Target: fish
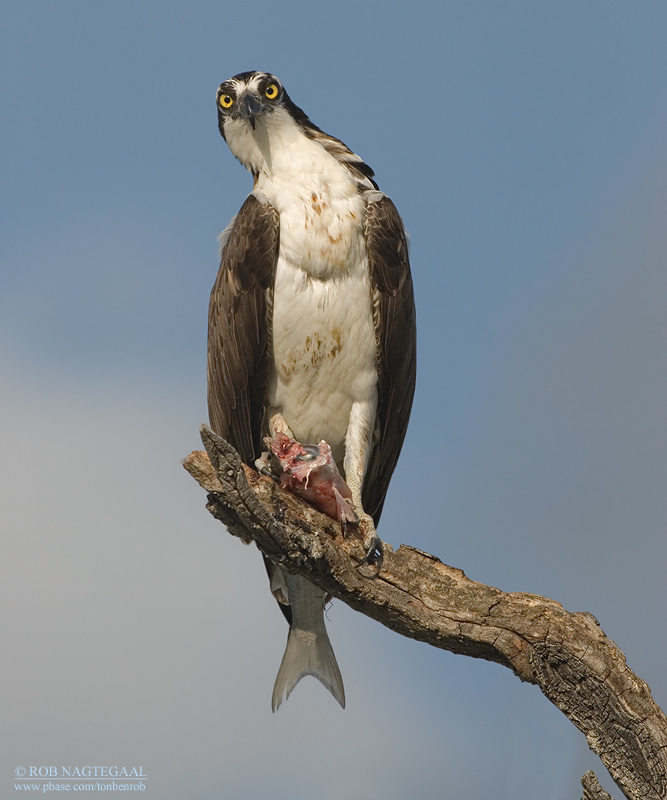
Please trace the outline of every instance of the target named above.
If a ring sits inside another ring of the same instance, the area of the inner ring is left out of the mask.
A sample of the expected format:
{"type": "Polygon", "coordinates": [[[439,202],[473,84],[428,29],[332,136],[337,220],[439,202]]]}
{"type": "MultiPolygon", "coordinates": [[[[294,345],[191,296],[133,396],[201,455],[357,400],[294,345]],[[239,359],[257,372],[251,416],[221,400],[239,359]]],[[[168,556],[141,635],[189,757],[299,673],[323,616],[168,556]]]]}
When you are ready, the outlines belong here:
{"type": "Polygon", "coordinates": [[[325,592],[312,584],[303,577],[280,570],[284,579],[282,587],[291,608],[291,622],[286,646],[275,682],[272,697],[272,712],[277,711],[283,700],[289,698],[292,691],[303,677],[310,675],[318,679],[331,693],[341,706],[345,709],[345,692],[341,673],[326,630],[323,610],[328,598],[325,592]]]}
{"type": "Polygon", "coordinates": [[[280,480],[281,486],[332,518],[343,524],[358,525],[359,519],[353,508],[351,491],[341,475],[332,454],[331,447],[323,439],[316,445],[302,444],[284,433],[279,432],[273,437],[265,437],[263,441],[280,464],[280,480]]]}
{"type": "MultiPolygon", "coordinates": [[[[330,596],[304,578],[281,569],[269,569],[271,577],[271,590],[278,601],[290,607],[291,621],[287,644],[274,686],[272,697],[272,711],[276,711],[302,678],[308,675],[314,676],[328,689],[344,709],[345,697],[342,677],[325,627],[323,609],[330,596]]],[[[323,440],[316,445],[303,444],[279,431],[274,437],[265,437],[264,442],[279,465],[278,476],[282,487],[342,524],[357,525],[359,520],[353,508],[351,491],[340,474],[329,445],[323,440]]],[[[268,453],[262,460],[262,466],[269,464],[268,453]]]]}

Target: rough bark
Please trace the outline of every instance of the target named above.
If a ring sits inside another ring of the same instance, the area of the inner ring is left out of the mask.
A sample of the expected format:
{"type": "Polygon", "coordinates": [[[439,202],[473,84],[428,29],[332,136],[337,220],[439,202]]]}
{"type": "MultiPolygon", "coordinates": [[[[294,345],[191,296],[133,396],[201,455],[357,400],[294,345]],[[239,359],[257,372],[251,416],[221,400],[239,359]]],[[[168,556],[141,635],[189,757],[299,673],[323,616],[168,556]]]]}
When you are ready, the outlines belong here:
{"type": "MultiPolygon", "coordinates": [[[[234,448],[203,425],[202,438],[207,452],[192,452],[183,465],[208,493],[207,510],[246,543],[254,540],[263,554],[289,572],[301,574],[348,605],[403,635],[453,652],[493,661],[511,669],[520,679],[534,684],[584,733],[592,750],[597,753],[626,797],[632,800],[664,800],[667,796],[667,719],[652,698],[648,685],[628,668],[623,652],[604,634],[594,617],[589,613],[569,612],[553,600],[522,592],[507,592],[472,581],[460,570],[443,564],[437,557],[402,544],[396,552],[386,543],[381,571],[358,565],[364,554],[356,536],[343,537],[340,526],[285,491],[277,483],[242,464],[234,448]]],[[[590,771],[582,779],[585,800],[609,798],[590,771]]]]}

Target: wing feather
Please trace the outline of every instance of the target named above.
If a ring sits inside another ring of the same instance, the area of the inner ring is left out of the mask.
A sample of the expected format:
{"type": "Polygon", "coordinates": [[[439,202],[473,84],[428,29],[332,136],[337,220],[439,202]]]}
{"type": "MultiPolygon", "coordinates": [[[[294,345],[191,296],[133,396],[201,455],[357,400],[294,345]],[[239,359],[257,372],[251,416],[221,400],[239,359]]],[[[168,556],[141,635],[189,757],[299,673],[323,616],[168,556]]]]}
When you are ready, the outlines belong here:
{"type": "Polygon", "coordinates": [[[373,308],[377,347],[378,393],[378,405],[375,435],[364,480],[362,500],[365,511],[372,516],[376,524],[379,520],[389,483],[400,453],[408,424],[416,382],[416,318],[407,242],[403,223],[392,201],[384,195],[373,193],[366,209],[364,230],[369,261],[373,299],[373,308]]]}
{"type": "Polygon", "coordinates": [[[209,308],[207,369],[209,418],[212,429],[225,438],[238,450],[244,462],[252,464],[261,450],[261,430],[269,371],[268,352],[271,301],[279,243],[279,218],[276,209],[268,203],[264,203],[250,194],[233,222],[222,248],[220,268],[211,295],[209,308]]]}

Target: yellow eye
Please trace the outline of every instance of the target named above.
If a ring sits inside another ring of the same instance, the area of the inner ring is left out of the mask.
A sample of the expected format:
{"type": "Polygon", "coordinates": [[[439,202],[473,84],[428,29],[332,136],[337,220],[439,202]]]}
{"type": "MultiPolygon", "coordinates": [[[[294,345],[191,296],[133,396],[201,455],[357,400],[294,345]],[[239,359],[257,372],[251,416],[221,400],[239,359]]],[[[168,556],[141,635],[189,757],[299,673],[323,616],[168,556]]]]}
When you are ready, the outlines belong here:
{"type": "Polygon", "coordinates": [[[230,95],[226,94],[222,94],[219,99],[220,106],[224,109],[229,109],[233,104],[233,99],[230,95]]]}
{"type": "Polygon", "coordinates": [[[272,100],[277,98],[279,91],[277,85],[272,83],[267,87],[265,91],[265,95],[268,99],[272,100]]]}

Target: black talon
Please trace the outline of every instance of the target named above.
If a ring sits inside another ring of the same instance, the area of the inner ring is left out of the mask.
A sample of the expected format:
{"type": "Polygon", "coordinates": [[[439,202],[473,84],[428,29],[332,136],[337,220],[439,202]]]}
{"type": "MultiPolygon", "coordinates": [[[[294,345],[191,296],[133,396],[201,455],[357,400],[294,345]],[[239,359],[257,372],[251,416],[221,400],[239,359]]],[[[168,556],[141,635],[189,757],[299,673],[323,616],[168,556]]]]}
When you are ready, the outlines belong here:
{"type": "Polygon", "coordinates": [[[376,541],[371,546],[366,553],[364,558],[358,563],[357,569],[365,564],[368,564],[376,568],[378,574],[382,568],[383,558],[383,544],[379,536],[376,541]]]}
{"type": "Polygon", "coordinates": [[[273,468],[270,462],[270,452],[262,452],[260,457],[255,460],[254,465],[258,474],[270,477],[274,477],[275,470],[273,468]]]}

